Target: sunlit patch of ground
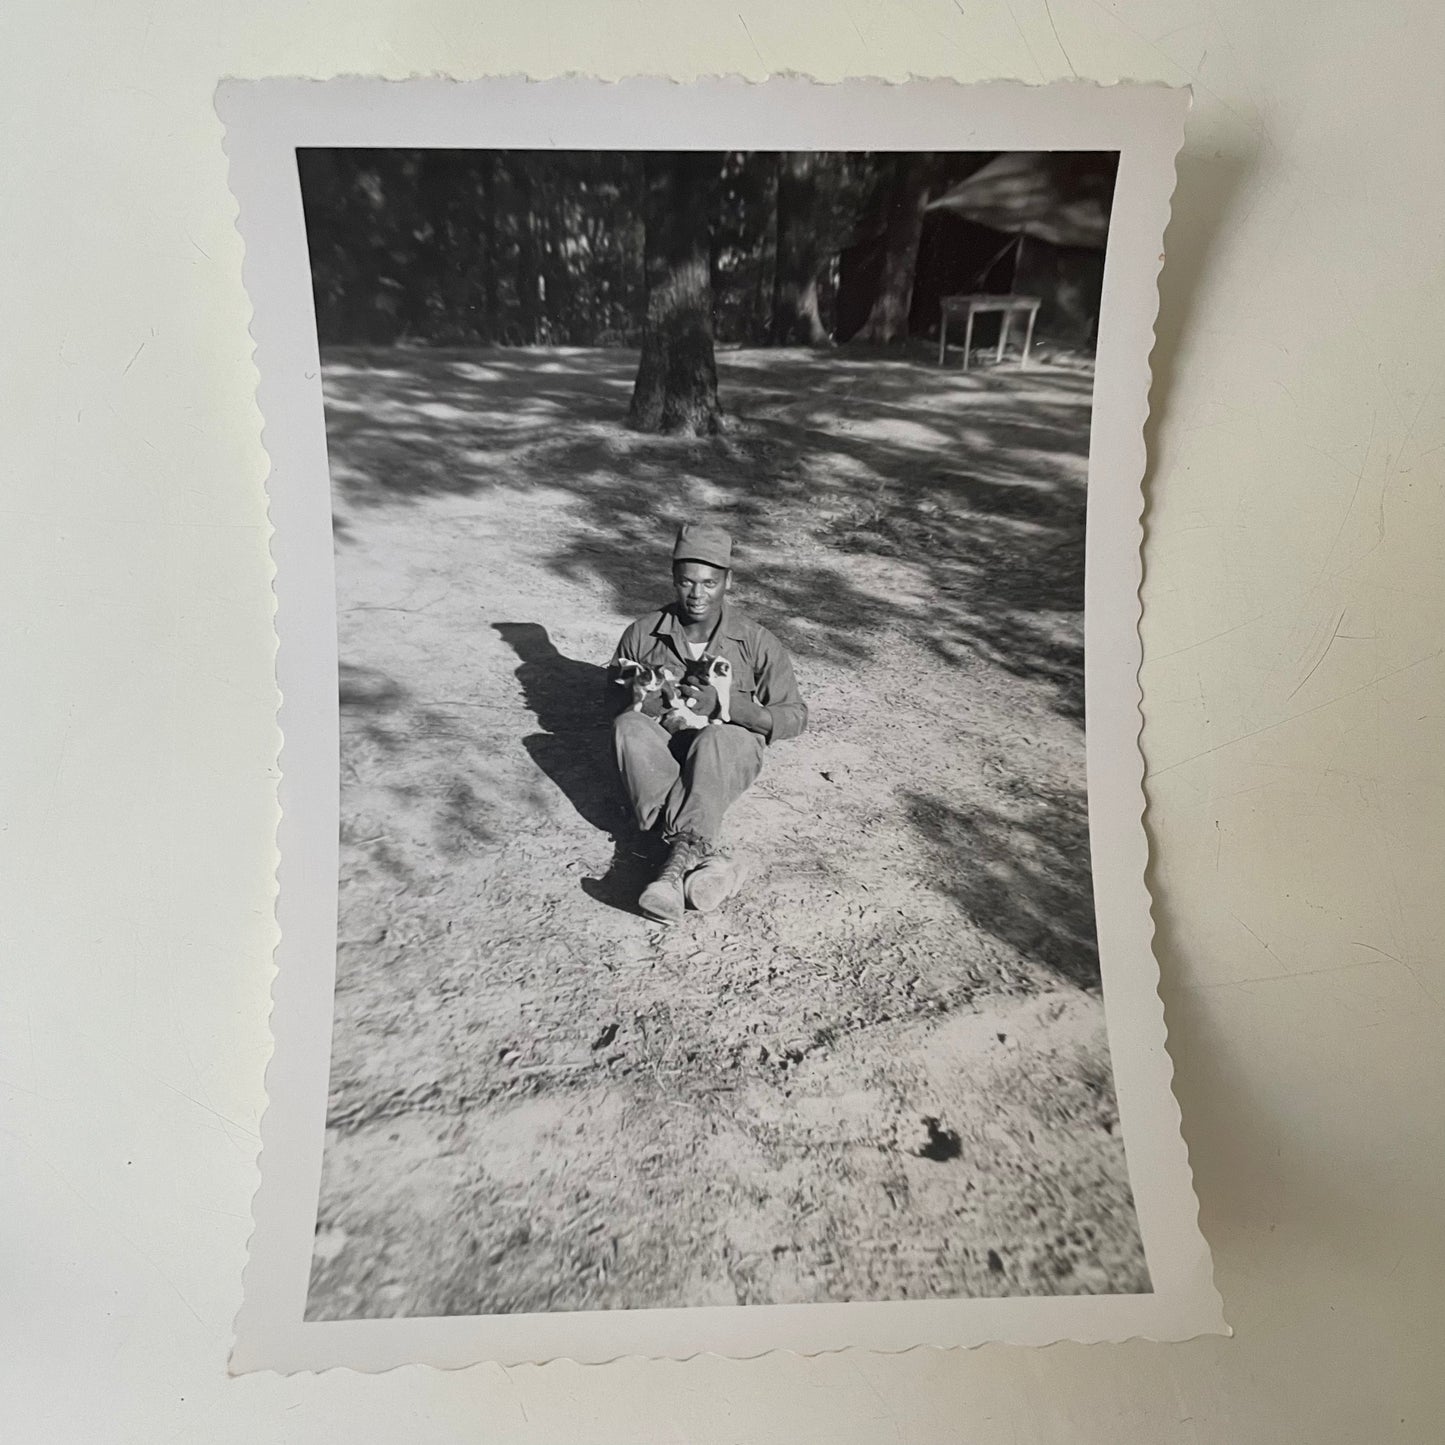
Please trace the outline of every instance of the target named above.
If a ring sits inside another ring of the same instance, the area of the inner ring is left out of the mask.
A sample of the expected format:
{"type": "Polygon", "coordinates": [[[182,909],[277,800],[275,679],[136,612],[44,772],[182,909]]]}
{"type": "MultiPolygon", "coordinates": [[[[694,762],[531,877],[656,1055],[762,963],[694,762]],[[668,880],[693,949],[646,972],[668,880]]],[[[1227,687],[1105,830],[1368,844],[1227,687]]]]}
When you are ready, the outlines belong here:
{"type": "Polygon", "coordinates": [[[328,437],[335,489],[343,695],[343,867],[332,1097],[310,1313],[314,1318],[968,1294],[1134,1291],[1148,1287],[1117,1126],[1092,937],[1082,732],[1082,526],[1091,376],[1080,367],[968,372],[804,352],[727,352],[719,358],[727,431],[705,442],[638,436],[620,426],[636,357],[619,351],[348,352],[327,358],[328,437]],[[665,931],[630,908],[649,864],[625,825],[613,779],[598,668],[628,620],[666,597],[670,530],[702,512],[726,520],[739,538],[738,602],[786,640],[813,716],[808,734],[773,749],[762,779],[731,814],[729,841],[756,865],[750,889],[723,911],[665,931]]]}

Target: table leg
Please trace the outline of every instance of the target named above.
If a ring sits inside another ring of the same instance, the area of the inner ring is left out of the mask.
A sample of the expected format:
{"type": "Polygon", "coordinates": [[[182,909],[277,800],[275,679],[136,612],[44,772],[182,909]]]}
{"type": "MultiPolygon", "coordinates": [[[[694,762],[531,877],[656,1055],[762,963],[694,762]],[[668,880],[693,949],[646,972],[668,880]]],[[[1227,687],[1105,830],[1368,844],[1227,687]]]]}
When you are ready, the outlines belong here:
{"type": "Polygon", "coordinates": [[[966,320],[962,370],[966,372],[969,366],[974,318],[974,308],[969,307],[966,314],[966,320]]]}
{"type": "Polygon", "coordinates": [[[1001,363],[1004,357],[1011,324],[1012,309],[1004,309],[1001,315],[1000,334],[995,358],[996,364],[1001,363]]]}
{"type": "Polygon", "coordinates": [[[941,369],[944,365],[946,352],[948,319],[948,312],[944,309],[941,313],[940,326],[940,341],[938,363],[941,369]]]}
{"type": "Polygon", "coordinates": [[[1028,314],[1025,339],[1020,364],[1020,369],[1026,369],[1029,363],[1032,338],[1034,331],[1037,312],[1037,308],[1031,308],[1028,314]]]}

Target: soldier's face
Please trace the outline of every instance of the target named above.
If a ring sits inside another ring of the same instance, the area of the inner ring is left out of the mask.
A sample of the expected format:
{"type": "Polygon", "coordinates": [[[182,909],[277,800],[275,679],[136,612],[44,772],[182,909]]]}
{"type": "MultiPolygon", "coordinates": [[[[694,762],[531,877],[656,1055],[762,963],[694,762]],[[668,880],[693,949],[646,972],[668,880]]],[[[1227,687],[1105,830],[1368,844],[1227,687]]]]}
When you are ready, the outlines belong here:
{"type": "Polygon", "coordinates": [[[729,571],[699,562],[683,562],[674,565],[673,580],[680,612],[689,623],[714,623],[721,611],[729,581],[729,571]]]}

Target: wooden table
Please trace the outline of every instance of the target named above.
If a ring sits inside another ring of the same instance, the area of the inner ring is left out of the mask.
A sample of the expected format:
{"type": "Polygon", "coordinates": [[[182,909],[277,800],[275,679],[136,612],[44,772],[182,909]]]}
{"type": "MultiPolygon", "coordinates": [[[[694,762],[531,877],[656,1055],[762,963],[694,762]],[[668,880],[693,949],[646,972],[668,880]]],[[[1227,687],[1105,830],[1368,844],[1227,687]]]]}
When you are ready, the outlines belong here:
{"type": "Polygon", "coordinates": [[[997,363],[1003,360],[1013,317],[1017,313],[1027,313],[1026,332],[1020,360],[1020,370],[1028,365],[1037,312],[1042,301],[1036,297],[979,293],[941,297],[939,365],[944,365],[949,322],[953,317],[964,316],[965,332],[962,370],[968,370],[974,319],[979,314],[996,312],[1003,313],[995,359],[997,363]]]}

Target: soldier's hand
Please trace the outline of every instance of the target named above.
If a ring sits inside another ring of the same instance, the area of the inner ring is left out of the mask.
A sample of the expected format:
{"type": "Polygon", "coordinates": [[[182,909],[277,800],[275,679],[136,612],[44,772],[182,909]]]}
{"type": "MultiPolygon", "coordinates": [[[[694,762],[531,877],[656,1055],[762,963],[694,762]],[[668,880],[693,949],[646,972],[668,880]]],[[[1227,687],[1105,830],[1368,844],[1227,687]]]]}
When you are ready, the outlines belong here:
{"type": "Polygon", "coordinates": [[[702,684],[687,683],[678,689],[682,698],[692,700],[693,708],[702,718],[709,719],[718,711],[718,695],[714,686],[702,684]]]}

